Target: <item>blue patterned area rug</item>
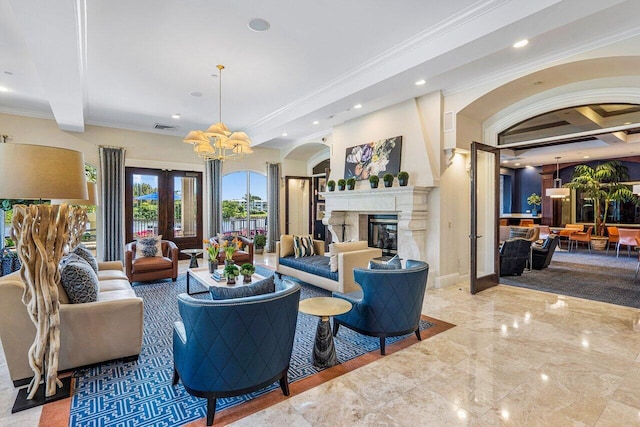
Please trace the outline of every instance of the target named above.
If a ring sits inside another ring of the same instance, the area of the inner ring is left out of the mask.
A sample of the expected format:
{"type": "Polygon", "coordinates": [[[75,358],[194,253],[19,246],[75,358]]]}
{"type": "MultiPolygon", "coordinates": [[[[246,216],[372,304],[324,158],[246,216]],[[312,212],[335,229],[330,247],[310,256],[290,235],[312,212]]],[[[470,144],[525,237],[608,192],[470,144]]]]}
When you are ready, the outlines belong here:
{"type": "MultiPolygon", "coordinates": [[[[187,291],[185,275],[181,275],[177,282],[163,281],[133,286],[136,294],[144,299],[144,333],[142,351],[138,361],[126,363],[122,362],[113,362],[77,371],[75,392],[71,400],[69,426],[179,426],[206,416],[206,400],[190,396],[179,382],[178,386],[172,387],[173,360],[172,349],[173,322],[179,319],[176,295],[187,291]]],[[[290,384],[321,372],[312,365],[311,351],[313,346],[318,317],[299,313],[289,376],[290,384]]],[[[336,352],[341,363],[379,349],[379,342],[377,338],[360,335],[346,328],[341,328],[340,333],[335,339],[336,352]]],[[[269,387],[247,395],[217,400],[217,412],[237,405],[279,388],[276,382],[269,387]]],[[[329,292],[303,283],[301,299],[318,296],[329,296],[329,292]]],[[[421,320],[421,330],[433,327],[433,323],[421,320]]],[[[258,273],[264,275],[274,274],[269,270],[259,267],[258,273]]],[[[406,337],[387,339],[389,345],[406,337]]],[[[209,298],[208,294],[200,294],[195,297],[209,298]]]]}

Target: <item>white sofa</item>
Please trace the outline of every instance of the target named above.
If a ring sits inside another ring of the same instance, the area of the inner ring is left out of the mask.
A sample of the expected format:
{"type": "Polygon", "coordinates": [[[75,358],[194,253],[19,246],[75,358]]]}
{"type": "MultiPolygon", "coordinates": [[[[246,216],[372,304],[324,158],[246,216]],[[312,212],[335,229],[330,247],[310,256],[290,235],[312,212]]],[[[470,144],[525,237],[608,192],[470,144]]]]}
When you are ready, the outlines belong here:
{"type": "MultiPolygon", "coordinates": [[[[60,308],[60,338],[59,371],[126,357],[137,357],[141,351],[143,332],[143,300],[136,296],[123,270],[121,261],[98,262],[99,291],[96,302],[80,304],[71,304],[63,288],[59,284],[60,308]]],[[[25,287],[18,271],[0,278],[0,337],[11,379],[16,386],[26,384],[34,374],[28,364],[27,352],[34,340],[36,330],[22,301],[22,297],[25,287]]]]}
{"type": "MultiPolygon", "coordinates": [[[[344,244],[339,244],[335,247],[343,246],[336,251],[337,265],[337,280],[332,279],[309,272],[305,263],[307,257],[295,259],[292,246],[288,241],[293,236],[283,235],[280,241],[276,242],[276,257],[275,266],[278,273],[296,278],[304,282],[332,291],[347,293],[360,290],[359,286],[354,282],[353,268],[366,268],[370,260],[382,255],[381,249],[367,247],[365,242],[351,242],[344,244]],[[282,265],[282,258],[287,258],[289,265],[282,265]]],[[[324,257],[324,242],[319,240],[313,240],[316,255],[324,257]]],[[[327,269],[331,257],[325,257],[327,269]]]]}

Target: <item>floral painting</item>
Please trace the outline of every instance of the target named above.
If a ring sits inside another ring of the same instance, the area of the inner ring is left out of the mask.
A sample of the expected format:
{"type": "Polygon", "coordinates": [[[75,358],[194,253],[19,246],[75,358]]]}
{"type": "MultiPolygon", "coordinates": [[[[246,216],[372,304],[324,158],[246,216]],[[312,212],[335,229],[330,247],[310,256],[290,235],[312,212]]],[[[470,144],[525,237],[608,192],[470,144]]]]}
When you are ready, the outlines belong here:
{"type": "Polygon", "coordinates": [[[398,136],[347,148],[346,152],[345,171],[345,179],[354,177],[358,180],[366,180],[373,175],[377,175],[381,177],[386,173],[390,173],[395,176],[400,170],[400,163],[402,143],[402,136],[398,136]]]}

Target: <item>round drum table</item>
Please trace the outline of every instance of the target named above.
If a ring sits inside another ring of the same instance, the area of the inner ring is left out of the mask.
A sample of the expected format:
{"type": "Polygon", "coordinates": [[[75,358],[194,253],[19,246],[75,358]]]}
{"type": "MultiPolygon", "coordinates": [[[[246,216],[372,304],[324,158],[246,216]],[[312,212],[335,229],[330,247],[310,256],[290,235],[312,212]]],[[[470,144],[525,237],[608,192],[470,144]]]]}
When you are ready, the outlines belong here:
{"type": "Polygon", "coordinates": [[[315,297],[302,300],[299,304],[299,311],[303,313],[319,317],[313,351],[313,365],[319,368],[325,368],[333,366],[338,363],[336,352],[329,321],[329,317],[345,313],[352,309],[352,303],[339,298],[329,297],[315,297]]]}

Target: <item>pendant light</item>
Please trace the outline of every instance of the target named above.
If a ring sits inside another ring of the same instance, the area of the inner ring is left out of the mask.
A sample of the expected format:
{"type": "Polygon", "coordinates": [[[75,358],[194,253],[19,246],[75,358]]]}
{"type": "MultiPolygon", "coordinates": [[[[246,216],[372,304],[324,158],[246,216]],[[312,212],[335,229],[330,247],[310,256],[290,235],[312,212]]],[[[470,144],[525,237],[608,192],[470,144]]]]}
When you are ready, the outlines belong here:
{"type": "Polygon", "coordinates": [[[562,157],[555,157],[557,165],[556,176],[554,180],[554,187],[552,188],[546,189],[546,196],[553,198],[564,198],[570,196],[570,189],[562,187],[562,181],[560,177],[559,168],[559,159],[562,157]]]}

